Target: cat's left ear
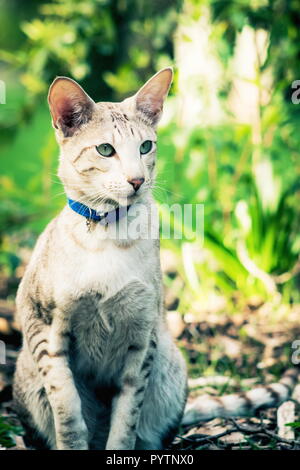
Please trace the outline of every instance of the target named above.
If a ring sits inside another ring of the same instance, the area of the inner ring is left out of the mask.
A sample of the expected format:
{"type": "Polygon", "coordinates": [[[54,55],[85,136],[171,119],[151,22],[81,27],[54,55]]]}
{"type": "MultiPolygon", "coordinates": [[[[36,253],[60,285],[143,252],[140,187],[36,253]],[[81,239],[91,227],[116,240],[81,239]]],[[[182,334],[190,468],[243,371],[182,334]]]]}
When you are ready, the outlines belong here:
{"type": "Polygon", "coordinates": [[[158,121],[161,116],[163,108],[163,104],[171,85],[173,77],[173,71],[171,67],[169,67],[161,70],[157,73],[149,80],[146,83],[137,93],[135,96],[136,105],[136,109],[145,115],[151,124],[155,125],[158,121]]]}

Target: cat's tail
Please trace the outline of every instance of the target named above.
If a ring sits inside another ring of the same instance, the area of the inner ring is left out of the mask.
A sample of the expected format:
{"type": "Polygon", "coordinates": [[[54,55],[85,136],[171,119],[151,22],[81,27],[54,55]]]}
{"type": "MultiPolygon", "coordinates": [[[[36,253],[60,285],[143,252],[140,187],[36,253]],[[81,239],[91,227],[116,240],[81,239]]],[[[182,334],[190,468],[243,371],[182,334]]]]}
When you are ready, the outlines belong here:
{"type": "Polygon", "coordinates": [[[185,411],[182,424],[187,425],[192,425],[202,421],[209,420],[218,417],[237,417],[254,415],[257,410],[265,408],[276,407],[291,396],[293,389],[297,383],[300,375],[300,369],[293,368],[287,370],[279,381],[265,386],[258,386],[246,392],[239,393],[221,396],[200,396],[192,403],[187,405],[185,411]]]}

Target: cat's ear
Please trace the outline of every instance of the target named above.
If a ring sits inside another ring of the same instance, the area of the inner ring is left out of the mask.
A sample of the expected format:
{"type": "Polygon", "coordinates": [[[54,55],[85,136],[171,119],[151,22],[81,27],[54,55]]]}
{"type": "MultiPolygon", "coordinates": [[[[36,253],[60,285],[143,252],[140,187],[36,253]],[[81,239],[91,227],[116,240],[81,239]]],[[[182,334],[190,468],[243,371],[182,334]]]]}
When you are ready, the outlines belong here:
{"type": "Polygon", "coordinates": [[[137,110],[145,115],[150,121],[154,125],[157,123],[162,113],[164,101],[167,95],[172,82],[173,76],[173,71],[171,67],[169,67],[161,70],[157,73],[149,80],[146,83],[137,93],[135,96],[137,110]]]}
{"type": "Polygon", "coordinates": [[[76,82],[69,78],[65,77],[57,77],[49,88],[48,101],[52,117],[53,125],[56,129],[60,128],[66,138],[73,135],[77,129],[79,129],[81,125],[86,123],[91,119],[95,103],[76,82]]]}

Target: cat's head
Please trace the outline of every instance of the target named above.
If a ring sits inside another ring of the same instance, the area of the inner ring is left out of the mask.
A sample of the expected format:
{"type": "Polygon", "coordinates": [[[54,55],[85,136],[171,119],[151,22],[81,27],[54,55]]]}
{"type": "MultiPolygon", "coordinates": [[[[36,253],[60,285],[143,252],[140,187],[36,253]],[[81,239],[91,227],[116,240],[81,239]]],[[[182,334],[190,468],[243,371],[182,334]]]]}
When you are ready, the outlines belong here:
{"type": "Polygon", "coordinates": [[[61,151],[58,175],[64,184],[67,196],[97,210],[101,209],[110,210],[110,207],[130,205],[151,189],[156,155],[156,126],[162,112],[163,105],[172,81],[172,68],[166,68],[156,74],[133,96],[119,103],[100,102],[96,104],[75,81],[65,77],[56,78],[50,88],[48,98],[53,124],[61,151]]]}

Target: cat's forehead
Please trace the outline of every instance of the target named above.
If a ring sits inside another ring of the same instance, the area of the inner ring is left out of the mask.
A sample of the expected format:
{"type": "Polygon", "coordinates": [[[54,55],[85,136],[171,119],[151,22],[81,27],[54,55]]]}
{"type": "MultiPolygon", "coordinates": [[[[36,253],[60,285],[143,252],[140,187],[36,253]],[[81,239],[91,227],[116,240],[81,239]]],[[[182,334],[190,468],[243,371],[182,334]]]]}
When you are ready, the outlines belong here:
{"type": "Polygon", "coordinates": [[[129,120],[128,114],[130,115],[132,114],[130,108],[126,108],[126,106],[124,106],[122,102],[118,103],[106,102],[97,102],[96,105],[97,110],[108,118],[110,117],[113,121],[116,120],[123,122],[125,122],[129,120]]]}
{"type": "Polygon", "coordinates": [[[100,102],[96,104],[97,121],[100,121],[103,128],[121,136],[142,137],[146,132],[150,136],[154,136],[155,132],[154,128],[141,119],[139,115],[129,106],[124,102],[117,103],[105,102],[100,102]]]}

